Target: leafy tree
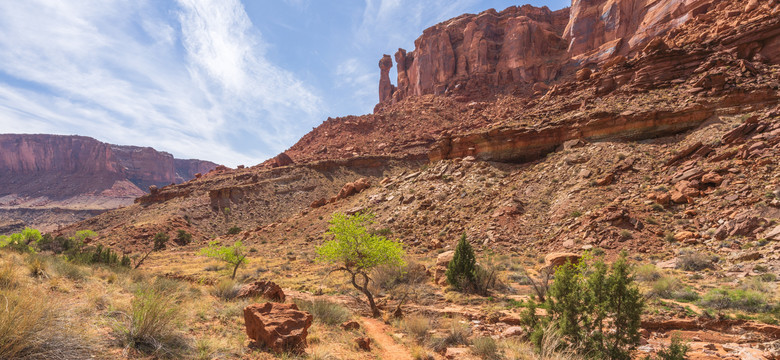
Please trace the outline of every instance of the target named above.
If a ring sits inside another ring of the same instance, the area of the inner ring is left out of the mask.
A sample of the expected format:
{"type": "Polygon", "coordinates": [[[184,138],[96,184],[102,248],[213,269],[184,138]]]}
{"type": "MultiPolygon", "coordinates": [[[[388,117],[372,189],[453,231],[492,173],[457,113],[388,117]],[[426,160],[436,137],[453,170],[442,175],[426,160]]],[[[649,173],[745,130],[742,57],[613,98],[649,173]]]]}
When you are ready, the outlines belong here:
{"type": "Polygon", "coordinates": [[[468,241],[465,232],[461,237],[456,247],[452,260],[449,262],[446,273],[447,282],[457,289],[464,289],[464,287],[474,282],[476,271],[476,259],[473,249],[468,241]]]}
{"type": "Polygon", "coordinates": [[[233,270],[231,279],[235,279],[236,272],[240,265],[248,263],[248,259],[246,257],[246,249],[240,240],[235,242],[232,246],[221,246],[219,241],[215,240],[208,243],[208,247],[203,248],[199,251],[199,255],[201,255],[217,259],[233,266],[233,270]]]}
{"type": "Polygon", "coordinates": [[[363,212],[353,215],[348,215],[337,213],[333,214],[327,234],[333,236],[333,240],[328,241],[321,246],[317,248],[318,261],[334,264],[339,267],[331,271],[344,271],[350,274],[352,285],[366,296],[373,316],[377,317],[381,314],[374,301],[373,295],[369,289],[370,278],[369,274],[371,270],[381,265],[390,265],[401,266],[405,263],[403,259],[404,253],[402,244],[396,241],[390,240],[367,229],[374,221],[375,215],[370,212],[363,212]]]}
{"type": "MultiPolygon", "coordinates": [[[[631,275],[631,269],[624,254],[609,267],[600,260],[594,261],[587,255],[577,264],[567,263],[556,268],[554,280],[550,287],[544,304],[550,316],[540,319],[533,316],[526,316],[526,324],[532,332],[531,340],[539,347],[544,335],[543,331],[549,324],[573,348],[582,353],[596,358],[619,359],[630,359],[630,351],[634,349],[639,341],[640,316],[644,306],[644,301],[631,275]]],[[[529,314],[534,311],[535,306],[532,302],[529,306],[529,314]]]]}

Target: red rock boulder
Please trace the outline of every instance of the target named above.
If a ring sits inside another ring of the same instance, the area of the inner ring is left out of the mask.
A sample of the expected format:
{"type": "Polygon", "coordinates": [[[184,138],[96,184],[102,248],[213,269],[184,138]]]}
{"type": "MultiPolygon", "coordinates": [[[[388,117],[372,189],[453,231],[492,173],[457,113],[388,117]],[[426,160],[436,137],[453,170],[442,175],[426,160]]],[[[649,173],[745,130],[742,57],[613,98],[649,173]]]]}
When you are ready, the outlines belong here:
{"type": "Polygon", "coordinates": [[[312,324],[313,316],[307,312],[299,310],[295,304],[269,303],[262,304],[252,304],[244,308],[244,314],[246,330],[248,337],[259,345],[263,346],[274,352],[281,352],[286,351],[301,352],[306,346],[307,330],[312,324]]]}
{"type": "Polygon", "coordinates": [[[255,282],[242,286],[237,295],[238,298],[262,296],[270,300],[284,302],[286,297],[280,286],[273,282],[269,281],[255,281],[255,282]]]}
{"type": "Polygon", "coordinates": [[[569,262],[573,263],[577,263],[581,259],[581,255],[573,253],[549,253],[545,258],[545,268],[554,268],[565,264],[569,262]]]}

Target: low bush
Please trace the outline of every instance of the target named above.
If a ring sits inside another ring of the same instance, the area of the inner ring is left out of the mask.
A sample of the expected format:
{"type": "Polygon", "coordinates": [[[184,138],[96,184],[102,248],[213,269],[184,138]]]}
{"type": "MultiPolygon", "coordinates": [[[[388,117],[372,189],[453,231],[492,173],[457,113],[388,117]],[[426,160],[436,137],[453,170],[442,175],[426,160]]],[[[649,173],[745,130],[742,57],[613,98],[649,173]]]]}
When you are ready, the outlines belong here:
{"type": "Polygon", "coordinates": [[[178,230],[177,235],[174,241],[179,245],[188,245],[192,240],[192,235],[186,231],[184,230],[178,230]]]}
{"type": "Polygon", "coordinates": [[[74,281],[84,281],[88,277],[89,273],[87,270],[78,265],[65,261],[60,258],[54,258],[52,265],[54,271],[59,275],[74,281]]]}
{"type": "Polygon", "coordinates": [[[387,264],[379,266],[372,271],[371,278],[378,288],[385,290],[391,290],[400,285],[410,285],[419,284],[425,282],[428,277],[425,266],[412,260],[408,260],[404,265],[400,266],[387,264]]]}
{"type": "Polygon", "coordinates": [[[634,275],[636,280],[640,281],[647,282],[655,281],[661,278],[662,276],[660,272],[655,265],[651,264],[644,264],[636,267],[634,271],[634,275]]]}
{"type": "Polygon", "coordinates": [[[687,271],[701,271],[701,270],[714,268],[717,257],[706,253],[688,249],[680,251],[677,259],[676,266],[679,269],[687,271]]]}
{"type": "Polygon", "coordinates": [[[240,227],[234,226],[230,228],[229,228],[226,234],[233,235],[240,233],[242,230],[240,227]]]}
{"type": "Polygon", "coordinates": [[[676,278],[670,276],[666,276],[658,279],[654,282],[648,295],[668,299],[673,299],[683,301],[695,301],[699,298],[698,294],[685,285],[676,278]]]}
{"type": "Polygon", "coordinates": [[[767,301],[767,296],[763,293],[753,290],[718,288],[709,291],[701,300],[700,303],[703,306],[718,310],[727,309],[733,309],[756,313],[770,311],[773,307],[767,301]]]}
{"type": "Polygon", "coordinates": [[[307,311],[312,314],[315,320],[328,325],[337,325],[349,320],[352,316],[351,311],[342,305],[320,299],[312,301],[296,300],[296,303],[301,310],[307,311]]]}

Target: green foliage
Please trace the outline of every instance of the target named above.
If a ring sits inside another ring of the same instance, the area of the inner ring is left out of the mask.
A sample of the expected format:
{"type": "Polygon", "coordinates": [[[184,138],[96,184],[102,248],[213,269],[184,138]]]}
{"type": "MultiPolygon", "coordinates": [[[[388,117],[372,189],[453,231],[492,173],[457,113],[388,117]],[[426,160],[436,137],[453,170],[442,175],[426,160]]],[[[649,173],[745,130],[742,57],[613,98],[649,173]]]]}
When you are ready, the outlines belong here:
{"type": "Polygon", "coordinates": [[[42,238],[40,231],[26,227],[22,232],[12,234],[9,236],[0,236],[0,248],[8,248],[21,253],[35,253],[34,245],[42,238]]]}
{"type": "Polygon", "coordinates": [[[476,260],[474,252],[464,233],[461,237],[457,245],[452,259],[448,265],[446,273],[447,282],[457,289],[465,289],[469,284],[474,282],[476,273],[476,260]]]}
{"type": "Polygon", "coordinates": [[[180,245],[186,245],[190,243],[192,239],[192,235],[186,231],[184,230],[177,230],[177,235],[175,239],[175,242],[180,245]]]}
{"type": "Polygon", "coordinates": [[[243,230],[240,227],[234,226],[230,228],[229,227],[227,234],[232,235],[234,235],[239,233],[243,230]]]}
{"type": "Polygon", "coordinates": [[[240,265],[248,263],[248,259],[246,257],[246,249],[240,240],[235,242],[232,246],[221,246],[218,240],[210,241],[207,247],[200,250],[198,254],[216,259],[228,263],[234,267],[231,279],[235,279],[236,272],[240,265]]]}
{"type": "Polygon", "coordinates": [[[82,242],[83,243],[86,239],[95,237],[99,234],[91,230],[80,230],[82,231],[77,231],[75,234],[75,238],[78,242],[82,242]]]}
{"type": "Polygon", "coordinates": [[[167,243],[170,238],[167,234],[163,232],[160,232],[155,235],[153,239],[154,243],[153,250],[158,251],[164,249],[165,249],[167,243]]]}
{"type": "Polygon", "coordinates": [[[396,241],[388,240],[383,236],[369,232],[367,226],[373,223],[374,216],[370,211],[348,216],[340,213],[333,214],[327,234],[332,235],[334,239],[326,242],[316,250],[319,261],[345,266],[358,270],[369,270],[383,264],[400,266],[404,265],[402,244],[396,241]]]}
{"type": "Polygon", "coordinates": [[[709,291],[702,299],[700,304],[706,307],[719,310],[726,309],[733,309],[751,312],[766,312],[771,310],[772,306],[767,303],[767,296],[758,291],[747,289],[737,289],[717,288],[709,291]]]}
{"type": "Polygon", "coordinates": [[[327,234],[334,237],[316,249],[318,261],[338,265],[337,271],[347,271],[351,276],[351,284],[365,295],[372,310],[372,315],[377,318],[380,314],[379,309],[374,302],[373,295],[369,289],[370,278],[368,274],[375,268],[382,265],[401,266],[405,265],[403,247],[401,243],[386,238],[368,230],[368,226],[373,224],[374,214],[368,211],[350,215],[337,213],[332,216],[327,234]]]}
{"type": "Polygon", "coordinates": [[[632,270],[628,263],[625,253],[608,268],[602,260],[594,261],[587,254],[579,264],[568,263],[557,268],[554,281],[549,288],[546,301],[543,305],[550,316],[543,318],[535,316],[535,304],[529,303],[527,310],[523,315],[523,319],[531,334],[531,338],[539,350],[548,326],[571,348],[590,357],[616,359],[630,359],[630,353],[639,342],[640,315],[644,306],[644,301],[632,276],[632,270]]]}

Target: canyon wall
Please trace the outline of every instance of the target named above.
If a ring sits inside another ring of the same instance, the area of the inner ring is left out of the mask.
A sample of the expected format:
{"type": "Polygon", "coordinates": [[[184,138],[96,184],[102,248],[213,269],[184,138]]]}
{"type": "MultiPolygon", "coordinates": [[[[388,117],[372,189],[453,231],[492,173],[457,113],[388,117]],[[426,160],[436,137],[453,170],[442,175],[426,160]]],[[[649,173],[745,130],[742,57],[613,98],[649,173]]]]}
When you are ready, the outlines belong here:
{"type": "Polygon", "coordinates": [[[177,160],[170,154],[147,147],[119,146],[104,143],[88,137],[37,134],[33,135],[19,134],[0,134],[0,195],[15,194],[19,196],[49,197],[55,199],[61,199],[88,193],[99,193],[110,189],[123,180],[128,180],[139,188],[145,190],[151,185],[163,186],[188,180],[194,177],[195,173],[208,171],[216,167],[214,163],[198,160],[177,160]]]}
{"type": "MultiPolygon", "coordinates": [[[[571,7],[556,11],[530,6],[512,7],[500,12],[491,9],[478,14],[466,14],[427,28],[415,42],[415,50],[409,51],[400,48],[395,54],[398,77],[394,87],[386,74],[391,61],[386,55],[380,63],[380,102],[374,111],[408,97],[430,94],[443,95],[459,95],[469,99],[478,99],[498,94],[533,95],[544,94],[552,81],[573,76],[581,67],[596,67],[618,56],[631,57],[641,52],[652,40],[664,35],[674,35],[680,27],[692,20],[709,20],[717,18],[712,27],[695,34],[696,39],[686,39],[687,43],[703,43],[739,28],[738,16],[762,6],[771,9],[777,6],[777,0],[753,0],[738,4],[739,10],[726,9],[734,5],[731,1],[708,0],[572,0],[571,7]]],[[[773,35],[747,45],[750,57],[759,54],[768,61],[777,61],[780,57],[780,37],[773,35]]]]}

